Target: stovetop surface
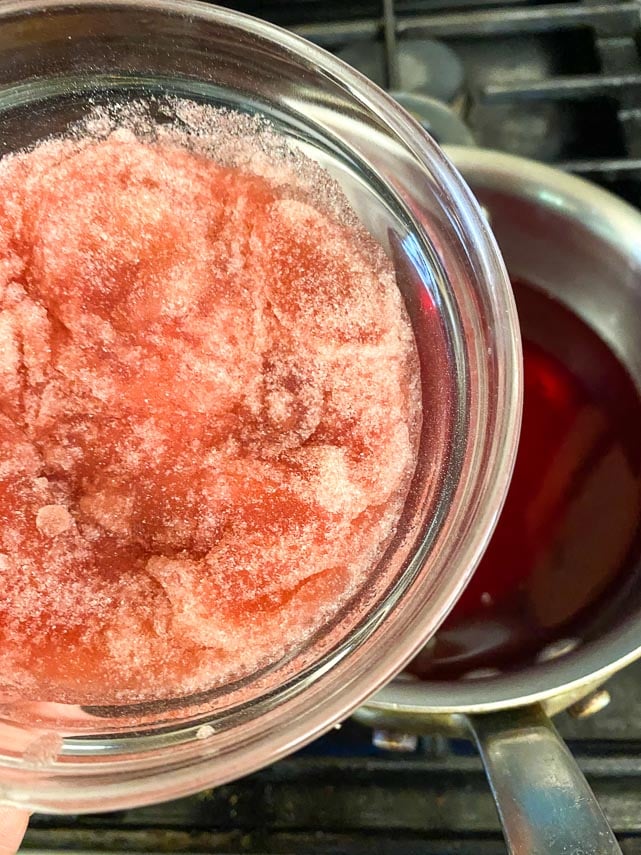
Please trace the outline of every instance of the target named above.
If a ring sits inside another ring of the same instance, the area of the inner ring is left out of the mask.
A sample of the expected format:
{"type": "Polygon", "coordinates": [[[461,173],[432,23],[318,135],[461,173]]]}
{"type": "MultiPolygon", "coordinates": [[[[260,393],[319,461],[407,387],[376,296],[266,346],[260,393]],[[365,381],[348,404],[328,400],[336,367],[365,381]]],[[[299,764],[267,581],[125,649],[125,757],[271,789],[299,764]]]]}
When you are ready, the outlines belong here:
{"type": "MultiPolygon", "coordinates": [[[[479,758],[469,743],[438,738],[423,739],[413,754],[395,754],[373,747],[369,730],[347,721],[339,731],[333,731],[300,753],[233,784],[170,803],[116,813],[76,817],[34,817],[25,841],[26,852],[42,855],[63,852],[87,853],[271,853],[298,855],[504,855],[506,851],[497,816],[479,758]]],[[[641,854],[641,662],[614,677],[607,685],[612,698],[610,706],[590,719],[576,721],[564,712],[554,720],[580,764],[621,843],[625,855],[641,854]]]]}
{"type": "MultiPolygon", "coordinates": [[[[171,803],[110,814],[61,818],[34,816],[25,840],[25,851],[33,853],[309,853],[313,855],[351,855],[451,853],[457,855],[497,855],[505,852],[498,819],[478,756],[469,743],[431,737],[421,740],[416,751],[400,755],[373,747],[370,732],[350,721],[298,754],[239,782],[171,803]]],[[[638,0],[577,0],[573,2],[397,0],[391,7],[398,54],[403,53],[409,39],[436,39],[453,51],[464,81],[452,97],[453,110],[464,117],[478,144],[549,162],[593,180],[641,208],[641,93],[640,6],[638,0]]],[[[578,759],[627,855],[641,852],[641,662],[610,680],[611,705],[590,719],[575,721],[564,713],[555,720],[578,759]]],[[[384,4],[368,0],[346,3],[342,0],[241,0],[227,5],[289,27],[334,52],[354,51],[368,57],[382,41],[384,4]]],[[[384,64],[378,71],[383,83],[402,88],[413,82],[384,64]]]]}

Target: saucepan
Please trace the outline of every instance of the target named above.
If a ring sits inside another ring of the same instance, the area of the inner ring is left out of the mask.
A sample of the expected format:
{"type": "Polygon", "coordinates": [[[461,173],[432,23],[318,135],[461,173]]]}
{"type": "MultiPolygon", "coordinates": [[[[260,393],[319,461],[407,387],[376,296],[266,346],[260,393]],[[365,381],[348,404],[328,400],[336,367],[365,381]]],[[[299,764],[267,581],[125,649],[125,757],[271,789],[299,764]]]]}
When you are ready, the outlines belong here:
{"type": "MultiPolygon", "coordinates": [[[[361,722],[398,733],[421,734],[436,732],[472,738],[480,751],[511,851],[517,853],[608,853],[621,851],[582,774],[548,717],[579,702],[584,711],[598,707],[605,695],[597,690],[607,678],[641,655],[641,591],[631,583],[615,606],[602,614],[597,629],[582,638],[568,639],[551,647],[547,656],[510,672],[477,674],[477,678],[426,682],[397,679],[371,699],[356,715],[361,722]]],[[[565,305],[596,331],[626,368],[637,387],[641,388],[641,216],[632,208],[593,184],[530,160],[473,147],[445,148],[487,212],[511,276],[534,283],[565,305]]]]}

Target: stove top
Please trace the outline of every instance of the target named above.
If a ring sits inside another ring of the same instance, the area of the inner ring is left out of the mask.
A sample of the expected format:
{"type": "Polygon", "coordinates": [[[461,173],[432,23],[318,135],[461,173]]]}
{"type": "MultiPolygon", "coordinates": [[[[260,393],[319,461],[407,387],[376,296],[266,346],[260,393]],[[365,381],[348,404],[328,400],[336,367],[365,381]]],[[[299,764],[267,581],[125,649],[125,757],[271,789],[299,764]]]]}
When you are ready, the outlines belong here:
{"type": "MultiPolygon", "coordinates": [[[[348,4],[335,0],[241,0],[227,5],[286,26],[354,63],[389,89],[414,98],[416,89],[449,102],[451,122],[445,136],[470,133],[479,145],[542,160],[589,178],[641,208],[641,12],[638,0],[500,1],[486,0],[357,0],[348,4]]],[[[26,853],[49,853],[308,853],[312,855],[431,855],[503,855],[506,851],[495,809],[478,756],[469,743],[430,736],[401,754],[373,745],[371,732],[350,721],[298,754],[239,782],[171,803],[117,813],[77,817],[34,817],[24,843],[26,853]]],[[[641,852],[641,666],[639,662],[609,681],[610,705],[591,718],[576,720],[563,713],[555,721],[579,761],[627,855],[641,852]]]]}
{"type": "MultiPolygon", "coordinates": [[[[429,52],[439,71],[426,87],[412,45],[427,40],[449,48],[463,71],[459,97],[452,106],[463,115],[479,145],[547,162],[597,182],[636,205],[641,206],[641,55],[639,45],[639,0],[581,0],[577,2],[462,2],[405,2],[355,5],[350,8],[366,11],[363,17],[340,15],[330,19],[331,4],[309,0],[290,10],[295,31],[359,66],[355,59],[365,58],[363,72],[371,72],[373,52],[385,61],[375,76],[377,82],[395,90],[407,83],[439,97],[438,82],[443,73],[444,59],[429,52]],[[318,18],[323,7],[328,17],[318,18]],[[299,21],[305,15],[314,20],[299,21]]],[[[284,25],[287,3],[267,0],[261,4],[261,14],[284,25]]],[[[444,64],[449,81],[458,74],[451,61],[444,64]]]]}
{"type": "MultiPolygon", "coordinates": [[[[469,743],[437,737],[422,739],[412,753],[395,753],[373,747],[371,732],[353,722],[346,722],[341,729],[330,733],[300,753],[233,784],[170,803],[116,813],[76,817],[33,817],[24,848],[32,855],[52,855],[59,852],[100,853],[247,853],[290,855],[502,855],[506,852],[497,815],[479,758],[469,743]]],[[[590,719],[574,720],[564,712],[555,723],[568,742],[622,844],[625,855],[641,852],[641,662],[614,677],[607,686],[612,699],[608,707],[590,719]]]]}

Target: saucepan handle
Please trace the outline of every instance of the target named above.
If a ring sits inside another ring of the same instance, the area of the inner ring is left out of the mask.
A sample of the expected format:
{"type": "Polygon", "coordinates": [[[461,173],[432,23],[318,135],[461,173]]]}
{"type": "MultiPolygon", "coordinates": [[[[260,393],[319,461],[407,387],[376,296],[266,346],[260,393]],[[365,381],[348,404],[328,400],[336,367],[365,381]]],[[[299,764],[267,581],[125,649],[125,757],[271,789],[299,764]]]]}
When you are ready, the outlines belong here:
{"type": "Polygon", "coordinates": [[[621,850],[589,786],[572,755],[541,707],[534,706],[470,717],[470,726],[482,758],[502,823],[509,850],[516,855],[621,855],[621,850]]]}

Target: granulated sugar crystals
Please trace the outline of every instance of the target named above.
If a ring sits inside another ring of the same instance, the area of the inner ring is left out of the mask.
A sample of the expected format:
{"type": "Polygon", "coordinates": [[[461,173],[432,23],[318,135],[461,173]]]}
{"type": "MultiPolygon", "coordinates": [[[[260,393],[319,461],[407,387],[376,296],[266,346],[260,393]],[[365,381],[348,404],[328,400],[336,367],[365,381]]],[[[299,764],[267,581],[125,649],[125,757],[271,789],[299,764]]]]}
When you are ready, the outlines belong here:
{"type": "Polygon", "coordinates": [[[0,162],[0,687],[18,697],[98,704],[183,695],[241,677],[303,645],[366,582],[396,525],[414,468],[420,418],[417,357],[413,336],[387,257],[356,221],[336,186],[324,172],[252,119],[186,103],[174,104],[174,121],[155,125],[140,104],[115,114],[96,110],[80,129],[0,162]]]}

